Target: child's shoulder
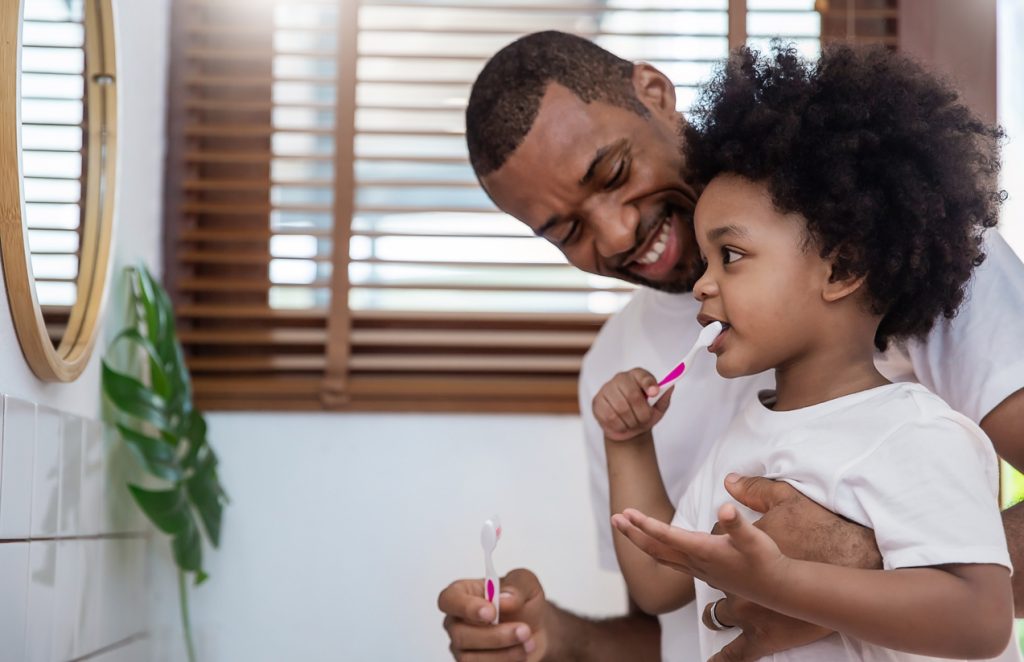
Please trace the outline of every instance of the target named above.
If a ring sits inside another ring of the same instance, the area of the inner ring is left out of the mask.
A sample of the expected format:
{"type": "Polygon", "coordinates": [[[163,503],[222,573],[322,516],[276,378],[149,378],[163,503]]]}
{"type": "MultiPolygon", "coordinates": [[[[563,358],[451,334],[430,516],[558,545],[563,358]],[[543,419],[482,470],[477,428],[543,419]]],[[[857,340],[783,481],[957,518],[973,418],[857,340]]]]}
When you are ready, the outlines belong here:
{"type": "Polygon", "coordinates": [[[892,409],[891,413],[897,415],[904,420],[904,426],[911,428],[919,426],[948,426],[984,436],[979,426],[966,416],[955,410],[940,396],[918,383],[905,382],[894,384],[888,395],[886,406],[892,409]]]}
{"type": "Polygon", "coordinates": [[[965,451],[975,454],[989,455],[994,452],[990,440],[976,423],[950,406],[939,396],[920,384],[912,383],[899,383],[886,390],[884,398],[879,398],[871,414],[877,420],[887,423],[888,432],[879,441],[879,448],[899,446],[906,452],[926,452],[930,455],[949,452],[955,455],[965,451]]]}

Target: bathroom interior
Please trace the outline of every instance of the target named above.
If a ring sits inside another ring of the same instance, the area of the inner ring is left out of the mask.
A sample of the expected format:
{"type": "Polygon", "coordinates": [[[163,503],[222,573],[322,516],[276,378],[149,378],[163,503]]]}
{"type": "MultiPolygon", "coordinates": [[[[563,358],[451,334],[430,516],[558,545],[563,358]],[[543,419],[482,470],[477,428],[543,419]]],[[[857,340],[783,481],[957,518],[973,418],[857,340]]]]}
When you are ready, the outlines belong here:
{"type": "MultiPolygon", "coordinates": [[[[978,115],[1007,129],[1001,185],[1010,191],[998,231],[1024,256],[1024,143],[1011,137],[1024,134],[1024,3],[1019,0],[46,0],[6,0],[0,12],[0,184],[4,286],[0,291],[2,434],[0,438],[0,661],[128,662],[328,660],[441,662],[452,659],[437,594],[456,578],[483,576],[480,523],[499,513],[503,532],[493,558],[499,572],[531,568],[561,607],[595,618],[623,613],[626,586],[599,561],[576,384],[580,360],[603,321],[629,299],[633,286],[572,270],[558,250],[497,210],[477,183],[465,153],[463,114],[470,85],[490,54],[525,33],[550,29],[579,33],[626,58],[653,62],[675,81],[678,110],[687,111],[718,61],[737,45],[765,46],[779,36],[812,58],[828,39],[883,43],[951,76],[978,115]],[[208,449],[192,460],[212,473],[188,534],[169,535],[141,509],[133,489],[157,490],[181,478],[118,428],[126,411],[145,420],[147,396],[109,373],[154,378],[143,339],[126,333],[139,314],[140,287],[173,310],[195,408],[202,412],[208,449]],[[167,288],[164,300],[144,283],[167,288]]],[[[1007,504],[1024,496],[1024,482],[1004,466],[1002,497],[1007,504]]]]}

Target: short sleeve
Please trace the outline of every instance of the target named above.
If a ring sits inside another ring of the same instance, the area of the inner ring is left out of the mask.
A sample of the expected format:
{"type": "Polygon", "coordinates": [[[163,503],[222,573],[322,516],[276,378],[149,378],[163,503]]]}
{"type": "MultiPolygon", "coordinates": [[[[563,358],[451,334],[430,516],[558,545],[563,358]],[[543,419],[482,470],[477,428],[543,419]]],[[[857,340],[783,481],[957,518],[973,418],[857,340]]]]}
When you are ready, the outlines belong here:
{"type": "Polygon", "coordinates": [[[998,470],[995,454],[986,436],[969,421],[951,412],[947,415],[930,417],[903,425],[845,470],[839,478],[835,493],[835,510],[873,530],[886,569],[953,564],[988,563],[1011,567],[998,504],[998,470]]]}
{"type": "Polygon", "coordinates": [[[905,347],[919,382],[939,395],[956,410],[978,423],[1006,398],[1024,387],[1024,297],[1024,265],[998,232],[993,230],[987,233],[984,248],[986,259],[976,270],[968,287],[967,296],[957,316],[951,320],[940,320],[925,341],[912,341],[905,347]]]}

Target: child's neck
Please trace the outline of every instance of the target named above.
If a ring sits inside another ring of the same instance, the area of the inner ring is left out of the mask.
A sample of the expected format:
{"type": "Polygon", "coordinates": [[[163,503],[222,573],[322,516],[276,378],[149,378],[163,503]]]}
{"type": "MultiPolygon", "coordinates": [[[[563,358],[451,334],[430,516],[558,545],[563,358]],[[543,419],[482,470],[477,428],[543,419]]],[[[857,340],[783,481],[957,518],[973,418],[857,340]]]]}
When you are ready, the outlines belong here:
{"type": "Polygon", "coordinates": [[[836,343],[776,368],[776,403],[773,408],[778,411],[792,410],[810,406],[889,383],[874,366],[874,345],[855,347],[841,343],[836,343]]]}

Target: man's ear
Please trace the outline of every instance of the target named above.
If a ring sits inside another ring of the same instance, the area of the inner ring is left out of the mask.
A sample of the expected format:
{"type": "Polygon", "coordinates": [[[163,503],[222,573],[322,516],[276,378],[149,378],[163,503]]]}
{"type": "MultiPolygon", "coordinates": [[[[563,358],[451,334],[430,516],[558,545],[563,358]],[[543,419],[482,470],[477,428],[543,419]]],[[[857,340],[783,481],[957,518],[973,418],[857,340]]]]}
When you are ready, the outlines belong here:
{"type": "Polygon", "coordinates": [[[637,97],[653,113],[674,119],[676,115],[676,102],[675,87],[668,77],[650,64],[641,62],[634,65],[632,78],[637,97]]]}

